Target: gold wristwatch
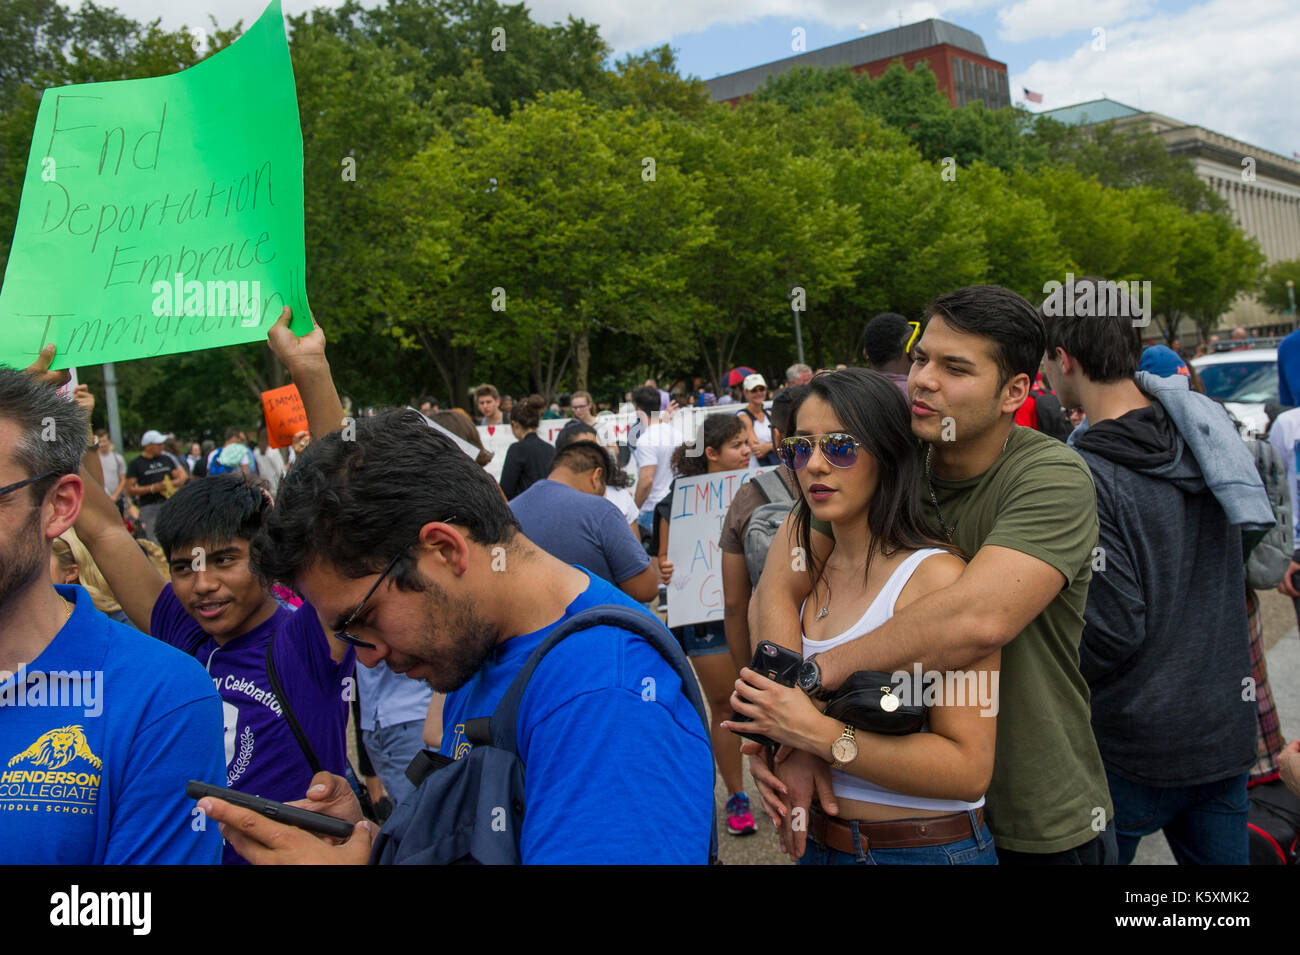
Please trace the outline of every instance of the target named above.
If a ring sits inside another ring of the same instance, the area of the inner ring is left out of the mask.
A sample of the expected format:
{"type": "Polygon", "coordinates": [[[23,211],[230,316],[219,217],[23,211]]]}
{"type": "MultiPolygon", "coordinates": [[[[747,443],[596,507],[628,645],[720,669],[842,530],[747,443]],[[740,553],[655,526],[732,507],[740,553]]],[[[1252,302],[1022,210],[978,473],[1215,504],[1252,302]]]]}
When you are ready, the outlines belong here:
{"type": "Polygon", "coordinates": [[[854,761],[858,755],[858,748],[855,738],[855,728],[851,725],[846,724],[842,735],[831,744],[831,753],[833,758],[832,767],[836,769],[840,769],[854,761]]]}

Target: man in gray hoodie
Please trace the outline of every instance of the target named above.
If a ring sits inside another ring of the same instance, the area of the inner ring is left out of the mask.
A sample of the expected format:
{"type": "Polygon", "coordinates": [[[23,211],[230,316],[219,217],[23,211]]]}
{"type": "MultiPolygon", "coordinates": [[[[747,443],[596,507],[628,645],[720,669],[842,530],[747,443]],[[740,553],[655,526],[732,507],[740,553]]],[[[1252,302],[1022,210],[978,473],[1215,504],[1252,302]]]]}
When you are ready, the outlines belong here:
{"type": "Polygon", "coordinates": [[[1161,378],[1138,372],[1141,344],[1124,303],[1097,295],[1086,316],[1050,297],[1041,309],[1047,330],[1047,374],[1065,406],[1082,406],[1087,417],[1070,439],[1089,466],[1095,483],[1100,530],[1080,652],[1080,668],[1092,692],[1092,725],[1108,775],[1121,863],[1131,862],[1141,838],[1161,828],[1181,864],[1248,864],[1246,775],[1255,758],[1255,725],[1243,576],[1243,534],[1252,545],[1273,522],[1268,499],[1250,456],[1221,406],[1187,389],[1186,378],[1161,378]]]}

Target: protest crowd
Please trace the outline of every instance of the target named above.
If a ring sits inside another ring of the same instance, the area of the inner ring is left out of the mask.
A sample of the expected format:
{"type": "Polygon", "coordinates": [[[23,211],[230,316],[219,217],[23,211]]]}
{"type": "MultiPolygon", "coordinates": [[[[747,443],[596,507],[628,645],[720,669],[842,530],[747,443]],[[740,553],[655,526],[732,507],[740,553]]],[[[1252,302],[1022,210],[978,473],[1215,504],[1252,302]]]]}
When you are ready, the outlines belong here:
{"type": "Polygon", "coordinates": [[[61,397],[49,347],[29,370],[0,369],[0,611],[8,697],[3,733],[14,753],[0,779],[4,854],[8,862],[310,863],[345,862],[704,863],[717,858],[717,832],[747,836],[766,818],[800,864],[1127,864],[1143,836],[1162,829],[1179,863],[1247,864],[1249,785],[1277,780],[1296,788],[1300,747],[1283,744],[1272,710],[1252,602],[1262,560],[1285,593],[1296,569],[1289,493],[1283,510],[1224,408],[1197,391],[1182,357],[1162,346],[1144,348],[1125,311],[1080,319],[997,286],[973,286],[935,297],[919,324],[888,312],[864,323],[862,367],[789,367],[773,394],[763,373],[740,366],[721,385],[642,382],[604,405],[590,393],[505,400],[491,383],[473,389],[478,418],[436,400],[352,417],[337,396],[321,328],[295,335],[287,307],[267,339],[298,389],[308,426],[276,449],[265,430],[231,426],[221,447],[146,430],[131,463],[88,423],[97,399],[84,384],[61,397]],[[186,795],[191,779],[343,819],[350,835],[321,836],[209,795],[186,795]],[[39,681],[86,714],[53,727],[31,694],[39,681]],[[715,770],[726,794],[715,807],[715,770]]]}
{"type": "Polygon", "coordinates": [[[1222,200],[1150,139],[1142,150],[1003,111],[956,108],[924,65],[871,75],[788,73],[732,109],[677,75],[670,48],[630,56],[608,71],[599,31],[577,19],[547,27],[491,0],[344,5],[289,17],[274,0],[252,25],[214,32],[203,52],[157,26],[133,34],[114,11],[28,3],[0,27],[0,196],[4,278],[0,288],[0,863],[51,865],[717,864],[731,850],[763,845],[800,865],[1129,865],[1158,831],[1180,865],[1297,861],[1300,740],[1285,740],[1266,668],[1261,591],[1299,600],[1300,330],[1278,346],[1279,396],[1250,427],[1211,395],[1174,333],[1186,317],[1204,333],[1195,357],[1248,336],[1215,343],[1208,330],[1263,272],[1263,253],[1231,223],[1222,200]],[[1156,274],[1169,347],[1144,337],[1152,283],[1066,273],[1156,274]],[[141,40],[121,69],[99,29],[141,40]]]}

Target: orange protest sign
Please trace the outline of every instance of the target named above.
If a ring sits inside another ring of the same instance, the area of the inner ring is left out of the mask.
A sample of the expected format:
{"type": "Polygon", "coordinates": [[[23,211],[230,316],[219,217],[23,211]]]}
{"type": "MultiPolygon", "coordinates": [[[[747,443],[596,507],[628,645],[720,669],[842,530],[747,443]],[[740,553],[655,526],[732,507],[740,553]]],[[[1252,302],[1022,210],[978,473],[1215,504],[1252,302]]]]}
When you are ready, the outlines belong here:
{"type": "Polygon", "coordinates": [[[269,445],[273,448],[290,447],[295,433],[308,429],[307,417],[302,400],[296,385],[291,384],[263,392],[262,398],[269,445]]]}

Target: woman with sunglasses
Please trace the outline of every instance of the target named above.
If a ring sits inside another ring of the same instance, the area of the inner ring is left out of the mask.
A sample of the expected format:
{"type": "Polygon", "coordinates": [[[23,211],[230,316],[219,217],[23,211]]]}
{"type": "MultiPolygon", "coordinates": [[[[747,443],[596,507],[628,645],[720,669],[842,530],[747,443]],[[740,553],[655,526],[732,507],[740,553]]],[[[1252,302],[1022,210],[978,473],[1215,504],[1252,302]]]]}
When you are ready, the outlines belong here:
{"type": "Polygon", "coordinates": [[[754,373],[745,377],[743,384],[744,394],[748,404],[737,414],[744,428],[750,447],[749,467],[773,466],[778,463],[773,446],[770,420],[763,407],[768,395],[765,380],[761,374],[754,373]]]}
{"type": "MultiPolygon", "coordinates": [[[[959,681],[926,673],[921,686],[890,680],[905,703],[930,703],[924,728],[907,736],[871,733],[829,718],[803,689],[783,686],[745,667],[730,702],[734,709],[755,722],[730,725],[761,734],[830,762],[838,815],[832,818],[814,804],[802,864],[997,864],[990,831],[983,820],[983,795],[991,777],[994,759],[996,699],[973,688],[995,688],[1000,656],[995,652],[959,681]]],[[[804,673],[813,668],[817,653],[863,636],[920,596],[953,583],[965,564],[939,538],[922,513],[918,490],[924,486],[917,443],[911,432],[909,411],[896,386],[882,374],[862,369],[847,369],[814,377],[808,394],[792,416],[791,433],[778,450],[784,465],[797,473],[800,494],[792,513],[803,554],[812,555],[810,520],[829,523],[835,544],[826,561],[808,560],[812,591],[801,612],[804,673]]],[[[775,822],[781,810],[761,786],[765,807],[775,822]]],[[[898,707],[897,699],[879,708],[887,713],[898,707]]]]}
{"type": "MultiPolygon", "coordinates": [[[[674,627],[672,631],[682,644],[696,672],[711,715],[711,737],[715,760],[729,796],[726,805],[728,833],[737,837],[757,831],[744,789],[740,739],[722,726],[724,718],[730,714],[729,700],[737,674],[726,639],[724,620],[674,627]]],[[[655,530],[652,536],[652,551],[657,554],[662,583],[667,586],[673,574],[673,565],[667,559],[670,516],[678,478],[704,474],[746,469],[750,455],[750,447],[740,418],[723,413],[705,416],[700,431],[701,449],[684,445],[677,448],[671,459],[674,481],[667,495],[655,508],[655,530]]]]}

